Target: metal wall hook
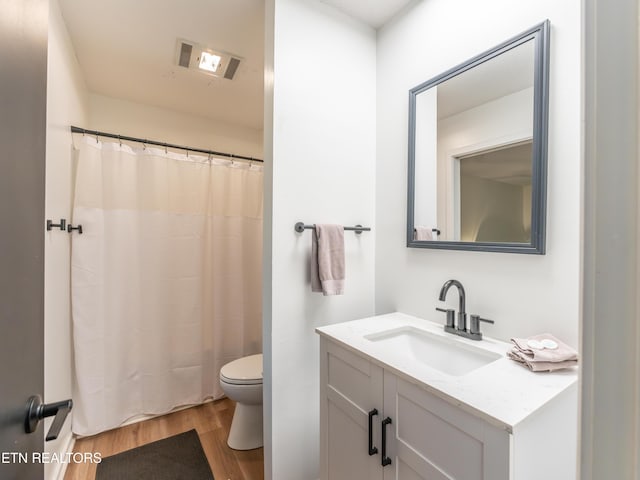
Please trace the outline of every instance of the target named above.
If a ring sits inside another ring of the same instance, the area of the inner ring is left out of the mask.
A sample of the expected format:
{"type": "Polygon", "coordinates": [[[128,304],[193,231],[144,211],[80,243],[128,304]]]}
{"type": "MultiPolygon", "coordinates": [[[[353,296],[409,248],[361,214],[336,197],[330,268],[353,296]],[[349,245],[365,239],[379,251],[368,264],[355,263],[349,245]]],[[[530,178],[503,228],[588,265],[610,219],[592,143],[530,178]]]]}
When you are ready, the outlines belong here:
{"type": "Polygon", "coordinates": [[[54,224],[52,220],[47,220],[46,223],[46,229],[47,231],[51,231],[54,227],[58,228],[62,231],[65,231],[66,227],[66,220],[64,219],[60,219],[60,223],[58,224],[54,224]]]}
{"type": "Polygon", "coordinates": [[[77,230],[79,234],[83,234],[83,229],[82,225],[79,225],[75,227],[74,228],[72,224],[69,224],[67,228],[68,233],[72,233],[72,231],[77,230]]]}

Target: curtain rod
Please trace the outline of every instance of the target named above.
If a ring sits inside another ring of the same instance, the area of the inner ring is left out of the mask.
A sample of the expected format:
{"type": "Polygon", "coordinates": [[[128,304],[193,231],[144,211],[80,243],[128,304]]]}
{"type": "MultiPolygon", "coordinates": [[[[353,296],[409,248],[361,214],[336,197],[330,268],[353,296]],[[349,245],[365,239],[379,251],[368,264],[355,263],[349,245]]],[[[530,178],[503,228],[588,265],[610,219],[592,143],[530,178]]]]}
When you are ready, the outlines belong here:
{"type": "Polygon", "coordinates": [[[86,129],[74,126],[70,127],[72,133],[78,133],[92,135],[99,137],[113,138],[122,141],[128,141],[151,145],[161,146],[166,148],[170,148],[190,151],[235,159],[246,160],[254,162],[263,162],[262,159],[255,158],[246,156],[195,148],[150,140],[121,135],[86,129]]]}

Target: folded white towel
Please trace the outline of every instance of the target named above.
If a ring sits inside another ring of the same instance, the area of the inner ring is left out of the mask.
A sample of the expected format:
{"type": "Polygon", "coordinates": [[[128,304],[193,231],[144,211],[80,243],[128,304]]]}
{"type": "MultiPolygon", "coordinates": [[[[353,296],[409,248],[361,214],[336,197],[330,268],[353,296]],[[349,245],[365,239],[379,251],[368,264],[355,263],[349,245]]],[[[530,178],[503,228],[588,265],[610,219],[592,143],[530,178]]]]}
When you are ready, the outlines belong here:
{"type": "Polygon", "coordinates": [[[414,240],[433,240],[432,227],[416,226],[414,229],[414,240]]]}
{"type": "Polygon", "coordinates": [[[311,267],[311,282],[312,292],[322,292],[324,296],[333,295],[342,295],[344,291],[345,267],[344,240],[344,228],[340,225],[328,225],[316,224],[314,230],[312,238],[311,267]]]}

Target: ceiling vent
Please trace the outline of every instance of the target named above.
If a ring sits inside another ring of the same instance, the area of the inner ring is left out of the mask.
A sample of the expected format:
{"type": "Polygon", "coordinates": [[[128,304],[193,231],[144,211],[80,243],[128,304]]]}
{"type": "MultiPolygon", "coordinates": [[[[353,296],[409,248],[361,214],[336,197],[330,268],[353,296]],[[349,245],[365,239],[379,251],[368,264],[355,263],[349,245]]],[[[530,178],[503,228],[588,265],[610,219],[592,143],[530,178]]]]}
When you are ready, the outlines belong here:
{"type": "Polygon", "coordinates": [[[186,40],[178,39],[177,45],[176,62],[179,66],[199,71],[206,74],[227,79],[232,80],[237,72],[241,59],[233,55],[191,42],[186,40]]]}

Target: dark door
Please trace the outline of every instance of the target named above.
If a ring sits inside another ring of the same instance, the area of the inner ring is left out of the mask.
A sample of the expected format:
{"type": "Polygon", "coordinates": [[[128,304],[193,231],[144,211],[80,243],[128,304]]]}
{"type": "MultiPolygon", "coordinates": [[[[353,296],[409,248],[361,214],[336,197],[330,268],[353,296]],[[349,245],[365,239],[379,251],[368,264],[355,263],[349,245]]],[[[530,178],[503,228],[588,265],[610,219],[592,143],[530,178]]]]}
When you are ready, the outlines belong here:
{"type": "Polygon", "coordinates": [[[43,393],[44,239],[45,150],[47,62],[48,0],[0,0],[0,478],[8,480],[43,479],[43,465],[33,461],[32,452],[43,452],[43,426],[32,434],[25,434],[25,407],[30,396],[43,393]]]}

